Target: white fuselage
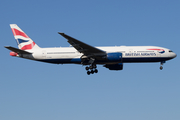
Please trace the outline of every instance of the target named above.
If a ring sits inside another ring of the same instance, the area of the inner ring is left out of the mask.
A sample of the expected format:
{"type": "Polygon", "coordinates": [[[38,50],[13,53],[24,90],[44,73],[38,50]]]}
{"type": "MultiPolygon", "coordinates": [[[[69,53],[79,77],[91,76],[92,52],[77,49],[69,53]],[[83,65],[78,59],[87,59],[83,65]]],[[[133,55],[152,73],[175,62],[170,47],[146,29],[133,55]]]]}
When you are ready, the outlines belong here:
{"type": "MultiPolygon", "coordinates": [[[[95,47],[101,50],[106,51],[106,53],[111,53],[118,52],[122,53],[122,63],[133,62],[160,62],[168,60],[173,58],[176,57],[176,54],[170,50],[169,49],[155,46],[116,46],[112,47],[95,47]]],[[[24,55],[20,57],[31,59],[44,62],[60,64],[73,63],[77,64],[81,64],[81,57],[83,54],[78,52],[75,48],[71,47],[61,47],[57,48],[42,48],[30,50],[28,51],[34,53],[31,55],[24,55]]],[[[98,64],[109,64],[108,61],[104,60],[106,61],[100,61],[96,63],[98,64]]]]}

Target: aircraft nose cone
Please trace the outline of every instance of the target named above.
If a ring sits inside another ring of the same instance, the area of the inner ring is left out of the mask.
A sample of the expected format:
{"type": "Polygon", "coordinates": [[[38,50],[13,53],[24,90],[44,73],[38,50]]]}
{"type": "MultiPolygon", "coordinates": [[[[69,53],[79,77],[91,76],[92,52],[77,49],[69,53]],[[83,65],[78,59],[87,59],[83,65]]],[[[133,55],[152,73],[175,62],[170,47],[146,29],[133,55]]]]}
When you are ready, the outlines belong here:
{"type": "Polygon", "coordinates": [[[173,57],[174,59],[177,55],[175,52],[173,57]]]}
{"type": "Polygon", "coordinates": [[[176,53],[172,52],[169,54],[169,57],[172,59],[176,57],[177,56],[176,53]]]}

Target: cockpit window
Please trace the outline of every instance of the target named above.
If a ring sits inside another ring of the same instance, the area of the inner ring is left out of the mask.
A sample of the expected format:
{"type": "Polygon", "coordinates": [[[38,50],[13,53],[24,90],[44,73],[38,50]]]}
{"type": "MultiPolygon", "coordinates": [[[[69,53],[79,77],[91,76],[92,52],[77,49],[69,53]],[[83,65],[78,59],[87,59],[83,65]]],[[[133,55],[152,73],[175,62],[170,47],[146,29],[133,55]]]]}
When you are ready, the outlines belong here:
{"type": "Polygon", "coordinates": [[[169,50],[169,52],[174,52],[171,50],[169,50]]]}

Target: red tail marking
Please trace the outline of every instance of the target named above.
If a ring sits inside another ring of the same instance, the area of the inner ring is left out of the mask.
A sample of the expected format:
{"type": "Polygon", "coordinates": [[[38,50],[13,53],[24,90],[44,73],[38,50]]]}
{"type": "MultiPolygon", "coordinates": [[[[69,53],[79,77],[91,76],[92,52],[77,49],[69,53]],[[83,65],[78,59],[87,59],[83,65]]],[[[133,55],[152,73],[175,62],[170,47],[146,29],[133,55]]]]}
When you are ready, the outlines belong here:
{"type": "Polygon", "coordinates": [[[12,29],[14,36],[20,35],[21,36],[26,37],[24,38],[29,38],[25,33],[18,30],[14,28],[12,28],[12,29]]]}
{"type": "Polygon", "coordinates": [[[34,47],[35,43],[35,42],[32,43],[24,46],[20,49],[23,50],[32,49],[34,47]]]}

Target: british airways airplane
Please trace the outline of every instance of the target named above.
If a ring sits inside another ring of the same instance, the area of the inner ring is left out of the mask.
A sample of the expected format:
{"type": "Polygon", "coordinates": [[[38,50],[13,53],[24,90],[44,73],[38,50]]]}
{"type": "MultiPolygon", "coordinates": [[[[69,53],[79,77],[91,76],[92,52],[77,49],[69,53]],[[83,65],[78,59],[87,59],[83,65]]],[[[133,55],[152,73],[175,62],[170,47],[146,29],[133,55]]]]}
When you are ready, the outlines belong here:
{"type": "Polygon", "coordinates": [[[151,62],[160,62],[160,67],[161,71],[163,68],[162,66],[165,61],[172,59],[176,57],[175,53],[169,49],[161,47],[153,46],[124,46],[102,47],[94,47],[69,36],[63,33],[58,33],[67,39],[67,43],[68,41],[72,47],[47,48],[41,48],[15,24],[10,24],[13,33],[18,45],[18,49],[10,46],[6,46],[4,47],[10,50],[11,50],[10,55],[13,56],[18,57],[44,62],[58,64],[75,64],[86,65],[85,69],[87,70],[87,75],[93,74],[98,72],[97,67],[97,65],[102,65],[110,70],[122,70],[123,68],[123,63],[130,63],[151,62]]]}

